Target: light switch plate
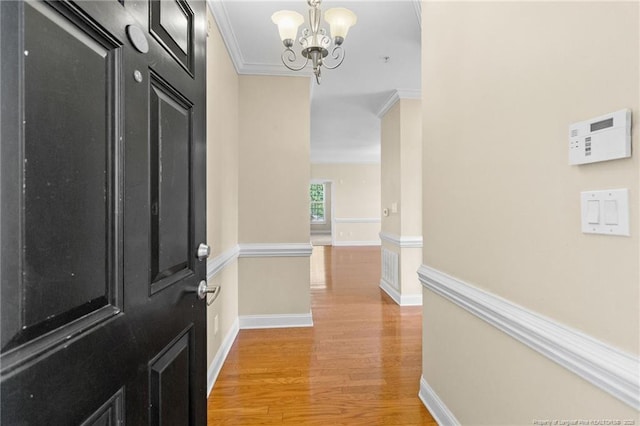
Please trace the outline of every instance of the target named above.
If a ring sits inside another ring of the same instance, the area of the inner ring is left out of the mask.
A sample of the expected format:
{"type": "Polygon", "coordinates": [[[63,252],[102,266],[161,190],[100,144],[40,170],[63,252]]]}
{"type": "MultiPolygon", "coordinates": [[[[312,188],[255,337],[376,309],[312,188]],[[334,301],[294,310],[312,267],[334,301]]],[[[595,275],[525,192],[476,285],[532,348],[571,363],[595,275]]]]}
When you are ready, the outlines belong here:
{"type": "Polygon", "coordinates": [[[616,189],[614,190],[609,190],[589,191],[581,192],[581,225],[583,233],[625,236],[630,236],[629,223],[629,212],[628,189],[616,189]],[[597,206],[598,212],[594,213],[594,206],[597,206]]]}

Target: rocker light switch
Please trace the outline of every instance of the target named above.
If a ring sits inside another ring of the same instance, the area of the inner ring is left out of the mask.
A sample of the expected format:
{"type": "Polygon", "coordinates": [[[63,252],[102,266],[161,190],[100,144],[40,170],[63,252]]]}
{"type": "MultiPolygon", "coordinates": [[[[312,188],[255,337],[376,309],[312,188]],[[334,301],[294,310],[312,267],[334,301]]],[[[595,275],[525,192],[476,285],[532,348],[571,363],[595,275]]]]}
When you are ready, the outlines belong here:
{"type": "Polygon", "coordinates": [[[600,220],[600,202],[597,200],[587,200],[587,224],[599,224],[600,220]]]}
{"type": "Polygon", "coordinates": [[[587,191],[581,193],[581,202],[582,232],[589,234],[596,234],[630,236],[629,221],[629,212],[628,189],[617,189],[615,190],[587,191]]]}
{"type": "Polygon", "coordinates": [[[616,200],[604,200],[604,221],[605,225],[618,225],[618,209],[616,200]]]}

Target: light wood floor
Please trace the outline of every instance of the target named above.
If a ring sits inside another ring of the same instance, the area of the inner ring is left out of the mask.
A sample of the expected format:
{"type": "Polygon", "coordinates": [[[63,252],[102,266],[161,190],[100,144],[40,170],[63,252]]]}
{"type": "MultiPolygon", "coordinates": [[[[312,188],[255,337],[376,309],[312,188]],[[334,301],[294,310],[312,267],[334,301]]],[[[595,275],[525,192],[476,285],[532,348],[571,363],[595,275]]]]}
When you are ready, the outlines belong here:
{"type": "Polygon", "coordinates": [[[208,425],[247,425],[270,424],[325,425],[437,425],[417,396],[421,371],[421,307],[399,307],[379,289],[380,248],[314,247],[311,263],[311,287],[314,328],[302,328],[241,331],[228,356],[208,401],[208,425]]]}

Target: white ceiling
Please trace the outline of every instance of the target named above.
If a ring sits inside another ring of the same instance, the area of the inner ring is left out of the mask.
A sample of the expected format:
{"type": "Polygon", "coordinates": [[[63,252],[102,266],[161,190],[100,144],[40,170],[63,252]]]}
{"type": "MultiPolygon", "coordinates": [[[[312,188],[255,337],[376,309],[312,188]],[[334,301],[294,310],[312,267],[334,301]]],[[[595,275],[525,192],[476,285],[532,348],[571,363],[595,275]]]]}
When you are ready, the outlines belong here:
{"type": "MultiPolygon", "coordinates": [[[[331,7],[346,7],[356,13],[359,22],[351,28],[344,44],[346,57],[342,65],[334,70],[323,70],[321,85],[317,86],[313,78],[311,85],[311,160],[315,163],[338,162],[380,162],[380,116],[399,97],[420,98],[420,2],[412,0],[394,0],[380,1],[362,0],[352,1],[324,0],[321,7],[324,11],[331,7]]],[[[301,75],[286,69],[279,59],[283,49],[277,30],[270,17],[276,11],[284,9],[299,11],[306,19],[301,29],[308,26],[308,7],[305,0],[289,1],[265,0],[256,1],[236,0],[208,0],[238,73],[266,75],[301,75]]],[[[323,22],[322,27],[329,29],[323,22]]]]}

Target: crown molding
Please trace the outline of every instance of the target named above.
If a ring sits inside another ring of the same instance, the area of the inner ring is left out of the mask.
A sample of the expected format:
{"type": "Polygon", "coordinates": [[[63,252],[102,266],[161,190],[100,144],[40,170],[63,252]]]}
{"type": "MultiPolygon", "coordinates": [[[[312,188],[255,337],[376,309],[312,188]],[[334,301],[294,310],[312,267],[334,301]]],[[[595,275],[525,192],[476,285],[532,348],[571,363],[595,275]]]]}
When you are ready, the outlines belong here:
{"type": "Polygon", "coordinates": [[[395,89],[383,104],[376,114],[381,120],[389,111],[400,99],[399,92],[395,89]]]}
{"type": "Polygon", "coordinates": [[[396,103],[402,99],[421,99],[421,90],[411,89],[395,89],[387,99],[382,105],[376,114],[381,120],[396,103]]]}
{"type": "Polygon", "coordinates": [[[223,0],[207,0],[207,4],[217,24],[236,71],[240,75],[259,75],[295,77],[311,77],[311,70],[298,72],[291,71],[280,64],[252,63],[248,63],[243,56],[236,36],[234,32],[223,0]]]}
{"type": "Polygon", "coordinates": [[[300,71],[292,71],[288,69],[281,64],[251,63],[242,63],[238,73],[241,75],[261,75],[272,76],[295,77],[300,77],[311,78],[312,73],[310,68],[306,68],[300,71]]]}
{"type": "Polygon", "coordinates": [[[207,4],[217,24],[236,71],[239,75],[244,63],[244,59],[227,13],[223,0],[207,0],[207,4]]]}
{"type": "MultiPolygon", "coordinates": [[[[312,73],[311,69],[306,69],[299,71],[292,71],[288,69],[281,64],[257,63],[248,63],[243,56],[236,36],[234,32],[223,0],[206,0],[209,8],[217,24],[236,71],[240,75],[259,75],[295,77],[312,77],[312,73]]],[[[417,16],[419,24],[421,23],[421,2],[416,0],[412,0],[417,16]]]]}
{"type": "Polygon", "coordinates": [[[420,0],[412,0],[413,5],[415,10],[418,23],[419,26],[422,27],[421,12],[422,8],[422,4],[420,0]]]}

